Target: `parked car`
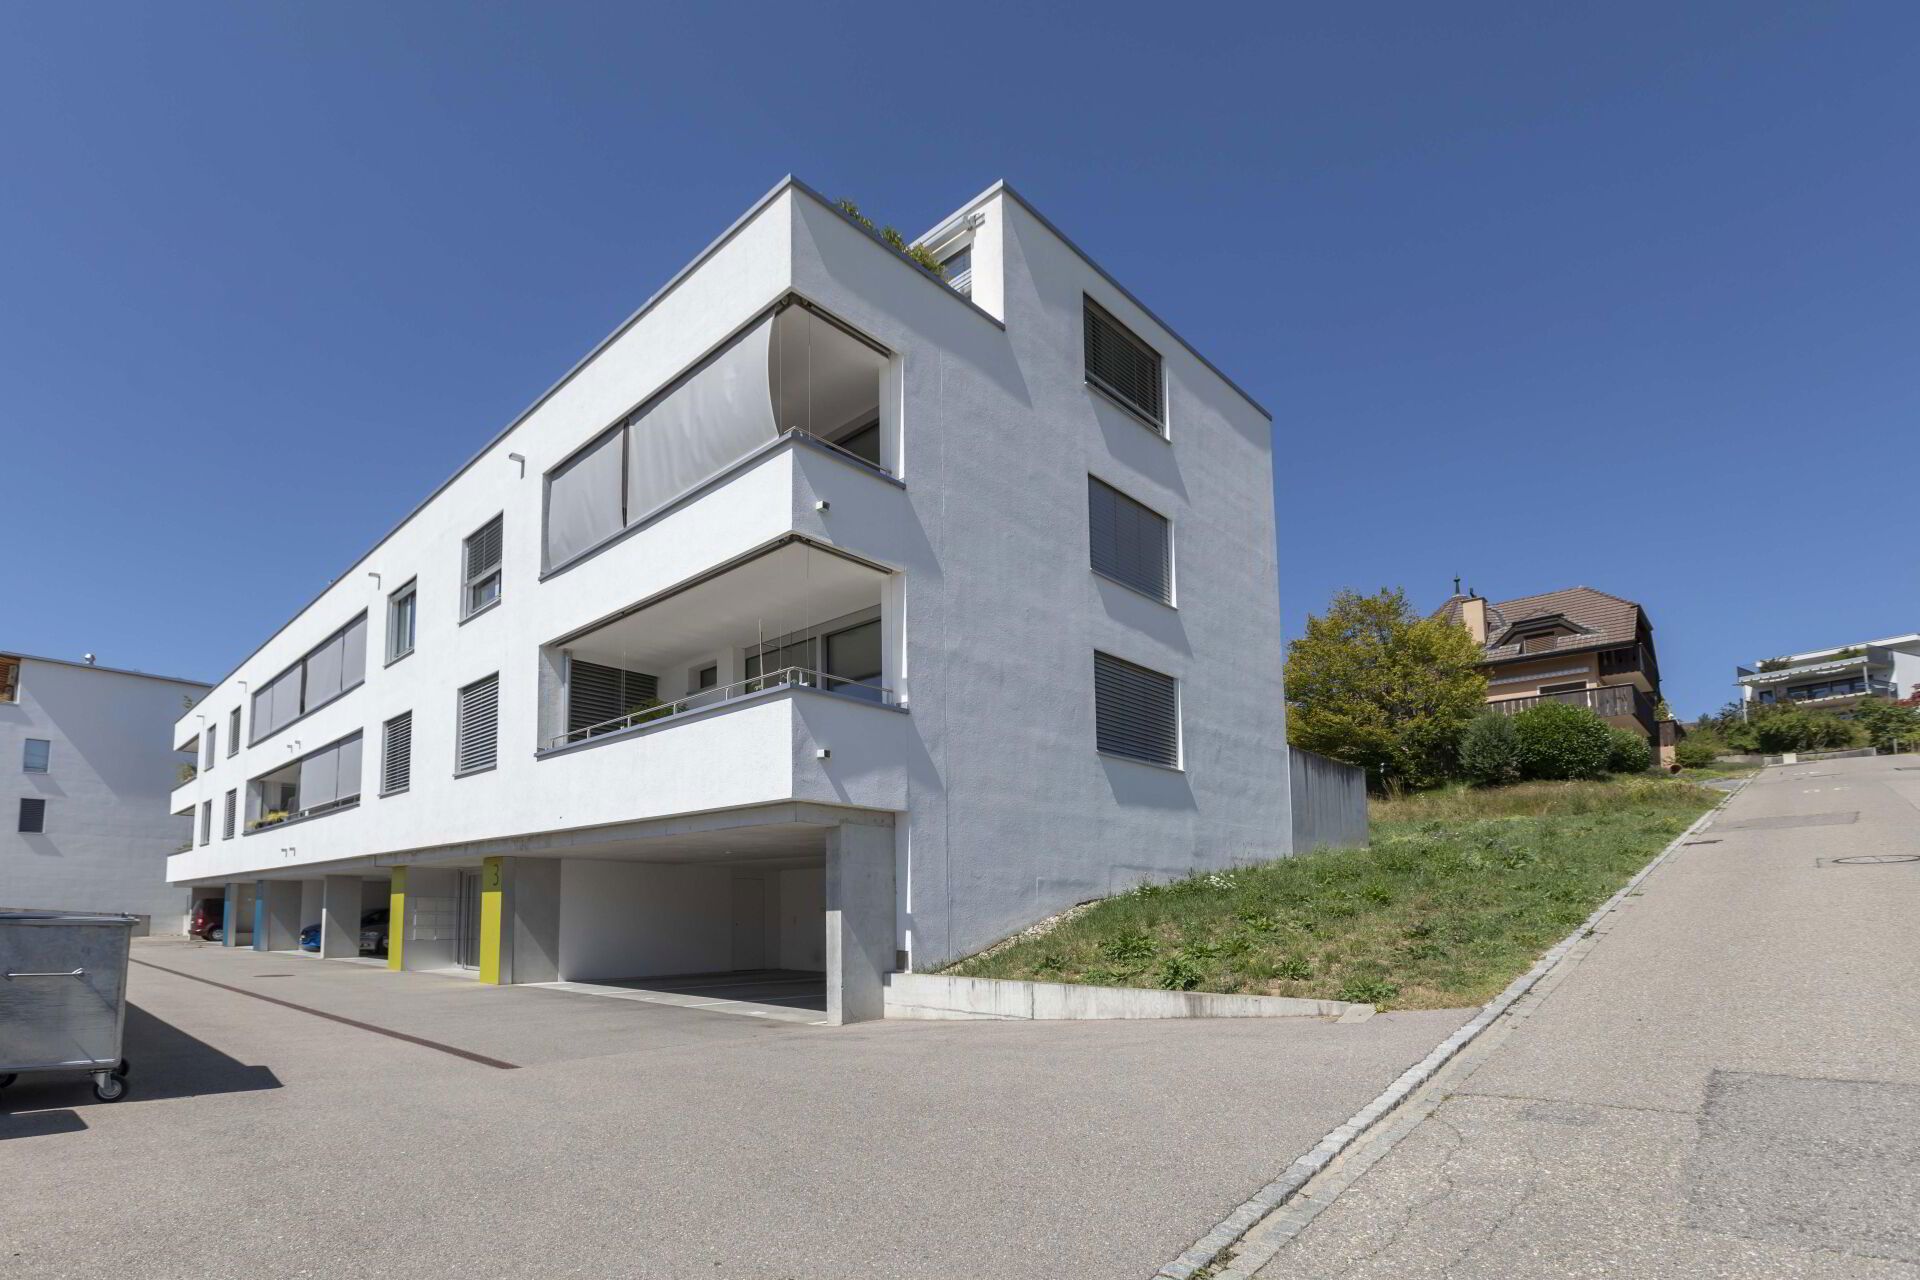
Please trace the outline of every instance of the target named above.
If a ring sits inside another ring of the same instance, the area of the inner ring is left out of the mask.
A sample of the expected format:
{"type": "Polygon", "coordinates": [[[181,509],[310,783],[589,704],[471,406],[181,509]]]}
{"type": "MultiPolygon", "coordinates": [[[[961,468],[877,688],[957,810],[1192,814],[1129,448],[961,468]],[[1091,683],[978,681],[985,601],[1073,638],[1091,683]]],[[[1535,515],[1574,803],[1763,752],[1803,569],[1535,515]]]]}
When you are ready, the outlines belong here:
{"type": "Polygon", "coordinates": [[[306,926],[302,929],[299,940],[299,946],[304,951],[318,952],[320,948],[320,938],[321,926],[318,922],[306,926]]]}
{"type": "Polygon", "coordinates": [[[390,908],[382,907],[366,911],[362,916],[359,950],[363,953],[383,955],[388,952],[390,908]]]}
{"type": "Polygon", "coordinates": [[[213,942],[224,941],[224,902],[219,900],[200,900],[193,908],[189,923],[188,935],[193,938],[213,942]]]}

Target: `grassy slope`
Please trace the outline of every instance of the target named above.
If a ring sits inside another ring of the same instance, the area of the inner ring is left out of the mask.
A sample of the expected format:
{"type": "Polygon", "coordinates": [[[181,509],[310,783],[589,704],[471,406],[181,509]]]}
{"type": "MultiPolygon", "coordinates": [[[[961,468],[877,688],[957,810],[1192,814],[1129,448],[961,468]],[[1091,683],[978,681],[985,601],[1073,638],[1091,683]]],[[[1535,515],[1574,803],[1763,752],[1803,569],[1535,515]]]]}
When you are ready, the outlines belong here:
{"type": "Polygon", "coordinates": [[[956,964],[946,972],[976,976],[1360,1000],[1395,1008],[1458,1008],[1488,1000],[1575,926],[1721,794],[1685,783],[1644,777],[1585,783],[1535,783],[1484,791],[1444,791],[1373,803],[1370,849],[1330,850],[1143,889],[1098,903],[1047,933],[956,964]]]}

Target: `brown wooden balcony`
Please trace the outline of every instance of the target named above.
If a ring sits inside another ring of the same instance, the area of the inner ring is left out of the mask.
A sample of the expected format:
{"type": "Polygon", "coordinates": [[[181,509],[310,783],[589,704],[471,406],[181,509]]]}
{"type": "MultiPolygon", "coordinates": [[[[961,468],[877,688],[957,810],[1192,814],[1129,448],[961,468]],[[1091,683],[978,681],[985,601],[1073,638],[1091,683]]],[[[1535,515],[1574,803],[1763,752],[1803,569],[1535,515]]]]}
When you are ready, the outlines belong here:
{"type": "Polygon", "coordinates": [[[1632,685],[1610,685],[1580,690],[1503,699],[1489,702],[1489,709],[1511,716],[1547,701],[1560,702],[1585,707],[1605,719],[1633,719],[1651,739],[1656,732],[1653,701],[1648,695],[1632,685]]]}

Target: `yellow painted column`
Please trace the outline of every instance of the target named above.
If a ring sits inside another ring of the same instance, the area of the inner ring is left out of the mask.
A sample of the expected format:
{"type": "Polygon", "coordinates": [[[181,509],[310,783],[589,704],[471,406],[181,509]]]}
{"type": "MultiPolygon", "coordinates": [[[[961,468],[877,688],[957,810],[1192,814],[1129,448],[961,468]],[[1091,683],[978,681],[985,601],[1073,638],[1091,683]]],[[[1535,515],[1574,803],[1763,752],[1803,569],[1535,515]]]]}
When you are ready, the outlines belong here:
{"type": "Polygon", "coordinates": [[[405,867],[396,867],[393,871],[390,890],[389,953],[387,960],[388,969],[396,971],[402,969],[403,940],[405,929],[405,903],[406,871],[405,867]]]}
{"type": "Polygon", "coordinates": [[[484,858],[481,880],[479,959],[479,979],[484,983],[499,985],[502,981],[502,935],[504,916],[503,868],[504,859],[500,857],[484,858]]]}

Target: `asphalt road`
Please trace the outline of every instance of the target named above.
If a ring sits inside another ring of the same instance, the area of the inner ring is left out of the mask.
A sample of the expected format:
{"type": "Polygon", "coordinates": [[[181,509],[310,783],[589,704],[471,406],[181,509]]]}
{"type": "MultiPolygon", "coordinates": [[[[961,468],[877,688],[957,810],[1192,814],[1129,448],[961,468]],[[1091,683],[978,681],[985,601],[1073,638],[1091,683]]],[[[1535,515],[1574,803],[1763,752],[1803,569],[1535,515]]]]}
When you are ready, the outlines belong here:
{"type": "Polygon", "coordinates": [[[148,939],[136,944],[128,1038],[134,1092],[122,1103],[95,1103],[86,1084],[26,1078],[0,1097],[0,1274],[24,1277],[538,1276],[803,1277],[1148,1277],[1460,1024],[1466,1012],[1387,1014],[1353,1026],[1308,1019],[1063,1024],[894,1022],[829,1029],[560,991],[505,988],[344,963],[148,939]],[[431,1044],[399,1040],[367,1028],[401,1029],[431,1044]]]}
{"type": "Polygon", "coordinates": [[[1920,757],[1878,757],[1766,769],[1697,838],[1652,874],[1591,949],[1446,1088],[1437,1109],[1346,1187],[1258,1275],[1263,1280],[1453,1277],[1739,1277],[1920,1277],[1920,861],[1880,861],[1920,854],[1920,757]]]}

